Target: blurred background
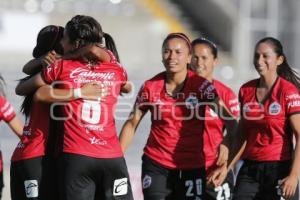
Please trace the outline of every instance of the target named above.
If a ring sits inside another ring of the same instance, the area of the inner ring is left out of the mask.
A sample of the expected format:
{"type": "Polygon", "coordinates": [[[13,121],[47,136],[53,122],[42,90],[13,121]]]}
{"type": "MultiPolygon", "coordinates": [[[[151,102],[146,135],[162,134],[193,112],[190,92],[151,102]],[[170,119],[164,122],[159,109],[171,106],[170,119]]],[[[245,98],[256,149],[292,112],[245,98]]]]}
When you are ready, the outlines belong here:
{"type": "MultiPolygon", "coordinates": [[[[100,22],[104,31],[110,33],[115,40],[121,57],[121,62],[127,70],[130,80],[134,83],[135,89],[132,95],[120,97],[120,103],[116,115],[118,130],[120,129],[129,112],[138,89],[142,83],[164,69],[161,60],[161,43],[169,32],[184,32],[192,39],[199,37],[205,37],[215,42],[220,50],[220,63],[215,73],[216,77],[230,86],[237,92],[241,84],[257,76],[252,63],[254,45],[261,37],[270,36],[278,38],[283,44],[290,65],[298,71],[300,60],[300,0],[294,0],[149,0],[32,0],[0,0],[0,72],[6,80],[7,84],[6,91],[8,99],[18,112],[22,99],[14,94],[14,89],[19,79],[25,76],[20,72],[23,65],[32,58],[31,54],[36,41],[36,37],[39,30],[46,25],[52,24],[64,26],[71,17],[77,14],[91,15],[100,22]]],[[[140,125],[135,138],[133,144],[126,153],[127,161],[132,180],[136,200],[142,200],[140,181],[140,169],[142,150],[148,135],[151,119],[147,116],[140,125]]],[[[4,158],[5,178],[5,184],[3,200],[9,200],[9,168],[11,155],[18,141],[5,124],[1,123],[0,127],[1,133],[0,139],[4,158]]]]}

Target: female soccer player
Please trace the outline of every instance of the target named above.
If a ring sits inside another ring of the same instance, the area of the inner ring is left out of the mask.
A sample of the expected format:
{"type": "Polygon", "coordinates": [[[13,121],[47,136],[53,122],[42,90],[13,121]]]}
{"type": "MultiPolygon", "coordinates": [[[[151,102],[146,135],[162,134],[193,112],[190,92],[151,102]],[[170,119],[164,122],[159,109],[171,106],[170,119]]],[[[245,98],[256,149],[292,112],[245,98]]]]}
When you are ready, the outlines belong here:
{"type": "MultiPolygon", "coordinates": [[[[218,62],[218,50],[215,44],[209,40],[204,38],[199,38],[192,41],[192,60],[191,65],[193,70],[197,72],[197,74],[205,78],[214,85],[217,91],[219,97],[234,116],[239,117],[239,105],[238,100],[236,96],[232,90],[227,86],[214,78],[213,73],[216,66],[218,62]]],[[[208,174],[217,166],[218,162],[218,154],[227,154],[225,156],[226,161],[228,157],[228,151],[227,147],[223,144],[225,125],[224,121],[210,108],[206,106],[203,139],[205,162],[206,173],[208,174]]],[[[230,172],[226,180],[222,185],[215,188],[208,185],[205,192],[205,199],[210,200],[220,200],[218,199],[228,200],[232,198],[231,194],[233,189],[234,177],[233,172],[230,172]]]]}
{"type": "MultiPolygon", "coordinates": [[[[234,199],[238,200],[251,199],[271,199],[278,200],[282,198],[289,199],[295,194],[300,170],[300,126],[299,122],[300,118],[300,98],[299,94],[300,84],[300,78],[289,66],[280,41],[274,38],[268,37],[260,40],[256,45],[254,55],[254,66],[260,77],[248,82],[241,87],[239,95],[242,111],[241,122],[239,126],[239,133],[241,136],[238,146],[244,145],[228,167],[231,167],[238,158],[241,153],[244,164],[240,170],[237,178],[236,187],[234,191],[234,199]],[[295,150],[293,150],[293,135],[296,137],[296,143],[295,150]]],[[[223,175],[215,182],[217,184],[221,182],[223,175]]]]}
{"type": "MultiPolygon", "coordinates": [[[[41,86],[59,81],[58,87],[63,88],[74,88],[76,95],[80,94],[80,87],[86,83],[93,82],[106,85],[108,93],[101,101],[90,101],[76,100],[64,105],[63,114],[65,118],[63,134],[63,153],[60,164],[61,168],[61,182],[60,191],[64,200],[87,200],[96,198],[107,199],[132,199],[132,193],[126,165],[120,145],[116,134],[116,130],[113,115],[118,96],[123,87],[127,86],[127,75],[125,70],[117,61],[111,52],[104,48],[101,49],[102,56],[108,58],[108,62],[96,62],[87,58],[86,61],[81,59],[71,60],[59,60],[49,66],[26,83],[27,86],[31,85],[34,89],[41,86]]],[[[103,33],[100,25],[94,18],[87,16],[77,15],[67,23],[62,43],[65,53],[70,53],[75,51],[88,45],[102,42],[103,33]]]]}
{"type": "MultiPolygon", "coordinates": [[[[11,105],[5,98],[4,88],[5,82],[2,76],[0,74],[0,121],[4,120],[9,126],[14,133],[20,138],[22,137],[22,134],[23,124],[16,115],[16,114],[12,106],[11,105]]],[[[2,196],[2,190],[4,186],[3,175],[3,162],[2,153],[0,150],[0,200],[2,196]]]]}
{"type": "MultiPolygon", "coordinates": [[[[47,151],[52,134],[49,134],[50,118],[50,106],[47,104],[33,101],[34,94],[30,94],[23,99],[22,110],[26,118],[26,123],[22,133],[24,133],[12,156],[11,169],[11,197],[13,200],[32,199],[47,199],[51,200],[57,198],[54,187],[53,178],[55,177],[54,170],[54,164],[47,151]]],[[[33,75],[41,71],[43,64],[51,64],[63,54],[63,50],[60,42],[63,35],[64,28],[59,26],[50,25],[43,28],[38,34],[36,46],[33,51],[33,55],[34,59],[25,65],[23,71],[33,75]]],[[[75,98],[72,90],[55,89],[53,92],[56,96],[52,97],[52,101],[69,101],[75,98]]],[[[100,91],[91,86],[85,86],[82,90],[83,98],[96,96],[94,94],[100,91]]],[[[42,96],[46,99],[44,90],[37,92],[37,95],[42,96]]],[[[24,81],[31,77],[27,77],[22,81],[24,81]]]]}
{"type": "Polygon", "coordinates": [[[205,167],[203,145],[203,116],[204,108],[203,104],[209,102],[217,108],[222,108],[227,117],[229,112],[225,112],[223,107],[219,105],[219,98],[214,87],[210,82],[191,71],[187,67],[191,60],[191,46],[190,41],[186,35],[182,33],[171,33],[165,39],[162,46],[162,60],[166,70],[145,82],[138,94],[135,107],[129,118],[125,123],[120,134],[120,142],[124,151],[131,142],[138,124],[146,113],[150,110],[152,123],[150,134],[144,150],[142,169],[142,181],[144,197],[145,200],[155,200],[168,199],[172,200],[181,199],[202,199],[205,186],[205,167]]]}

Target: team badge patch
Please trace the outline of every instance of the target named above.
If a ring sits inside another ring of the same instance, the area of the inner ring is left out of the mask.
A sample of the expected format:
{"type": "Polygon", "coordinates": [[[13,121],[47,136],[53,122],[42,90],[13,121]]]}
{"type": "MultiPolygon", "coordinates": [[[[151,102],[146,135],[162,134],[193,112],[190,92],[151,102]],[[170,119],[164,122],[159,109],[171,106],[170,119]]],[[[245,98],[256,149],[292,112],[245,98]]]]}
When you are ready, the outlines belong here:
{"type": "Polygon", "coordinates": [[[122,179],[117,179],[114,181],[113,194],[115,196],[119,196],[127,194],[128,190],[128,179],[126,178],[120,178],[122,179]]]}
{"type": "Polygon", "coordinates": [[[281,111],[281,105],[277,102],[273,102],[269,107],[269,114],[272,115],[278,115],[281,111]]]}
{"type": "Polygon", "coordinates": [[[196,96],[194,96],[190,95],[185,101],[186,107],[189,109],[194,109],[198,103],[198,100],[196,96]]]}
{"type": "Polygon", "coordinates": [[[27,198],[34,198],[38,197],[39,193],[38,192],[38,184],[37,180],[27,180],[25,181],[24,182],[24,183],[26,195],[27,198]]]}
{"type": "Polygon", "coordinates": [[[152,178],[148,175],[145,175],[143,179],[142,185],[143,189],[149,188],[152,182],[152,178]]]}

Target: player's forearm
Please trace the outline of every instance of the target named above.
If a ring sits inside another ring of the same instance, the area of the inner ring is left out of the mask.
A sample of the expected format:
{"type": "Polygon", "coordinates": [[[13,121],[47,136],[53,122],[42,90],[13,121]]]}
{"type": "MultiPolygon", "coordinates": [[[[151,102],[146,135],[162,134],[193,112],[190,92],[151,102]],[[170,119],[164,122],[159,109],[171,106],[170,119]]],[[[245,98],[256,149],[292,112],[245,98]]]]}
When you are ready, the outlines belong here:
{"type": "Polygon", "coordinates": [[[41,59],[33,59],[31,60],[27,63],[25,64],[23,68],[23,72],[28,75],[32,75],[41,70],[42,66],[42,64],[41,59]]]}
{"type": "Polygon", "coordinates": [[[31,94],[32,94],[40,87],[46,84],[42,78],[40,73],[39,73],[35,75],[34,76],[27,80],[23,81],[20,82],[15,89],[15,92],[17,95],[24,96],[31,94]]]}
{"type": "Polygon", "coordinates": [[[15,133],[20,139],[23,133],[23,124],[20,119],[16,116],[8,123],[8,124],[14,133],[15,133]]]}
{"type": "Polygon", "coordinates": [[[290,174],[291,175],[295,175],[293,176],[299,177],[300,173],[300,136],[298,135],[296,135],[296,142],[295,153],[291,169],[290,174]]]}
{"type": "Polygon", "coordinates": [[[239,150],[234,150],[233,148],[233,153],[231,154],[229,154],[229,156],[227,168],[229,170],[231,170],[240,159],[243,153],[246,146],[246,141],[244,141],[241,146],[238,146],[237,149],[239,150]]]}
{"type": "Polygon", "coordinates": [[[289,123],[290,123],[295,136],[296,142],[295,150],[294,155],[293,161],[291,169],[290,174],[291,175],[299,177],[300,173],[300,123],[299,125],[300,118],[300,114],[293,114],[295,115],[291,115],[289,119],[290,120],[289,123]]]}
{"type": "Polygon", "coordinates": [[[133,123],[129,120],[127,120],[124,125],[121,131],[119,138],[121,147],[123,152],[125,152],[129,146],[132,142],[133,138],[135,134],[135,128],[133,123]]]}
{"type": "Polygon", "coordinates": [[[49,85],[47,85],[40,87],[36,92],[33,98],[37,101],[49,103],[60,102],[66,102],[71,101],[76,99],[74,95],[73,89],[61,89],[53,88],[53,87],[49,85]]]}
{"type": "Polygon", "coordinates": [[[96,60],[102,62],[109,62],[111,61],[111,57],[110,56],[104,49],[99,47],[95,44],[90,44],[92,45],[87,45],[71,53],[65,54],[63,57],[63,58],[68,60],[73,59],[79,59],[96,60]]]}

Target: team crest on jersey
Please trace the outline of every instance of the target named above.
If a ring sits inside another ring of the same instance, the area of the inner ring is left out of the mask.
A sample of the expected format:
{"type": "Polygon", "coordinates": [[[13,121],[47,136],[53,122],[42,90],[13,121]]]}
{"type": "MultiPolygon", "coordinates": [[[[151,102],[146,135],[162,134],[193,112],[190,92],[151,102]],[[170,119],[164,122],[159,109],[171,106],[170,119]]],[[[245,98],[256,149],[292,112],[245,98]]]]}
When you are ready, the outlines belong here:
{"type": "Polygon", "coordinates": [[[190,95],[185,101],[186,107],[189,109],[194,109],[198,103],[198,100],[196,96],[190,95]]]}
{"type": "Polygon", "coordinates": [[[269,114],[272,115],[278,115],[281,111],[281,105],[277,102],[273,102],[269,107],[269,114]]]}
{"type": "Polygon", "coordinates": [[[143,179],[142,184],[143,189],[149,188],[152,182],[152,178],[148,175],[145,175],[143,179]]]}

